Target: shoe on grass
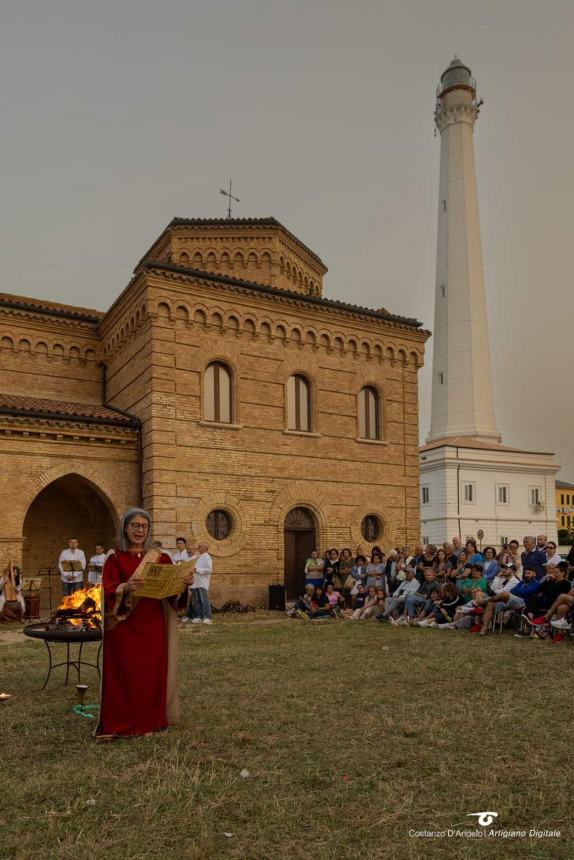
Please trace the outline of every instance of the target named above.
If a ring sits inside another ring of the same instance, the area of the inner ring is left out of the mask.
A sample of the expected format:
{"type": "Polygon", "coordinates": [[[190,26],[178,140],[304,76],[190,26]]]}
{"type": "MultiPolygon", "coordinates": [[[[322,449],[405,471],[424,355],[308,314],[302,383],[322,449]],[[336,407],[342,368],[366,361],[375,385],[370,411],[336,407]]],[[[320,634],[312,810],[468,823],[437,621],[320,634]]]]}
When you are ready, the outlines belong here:
{"type": "Polygon", "coordinates": [[[571,628],[571,623],[565,618],[554,620],[550,622],[552,627],[556,629],[561,630],[569,631],[571,628]]]}
{"type": "Polygon", "coordinates": [[[202,623],[202,619],[198,618],[193,618],[191,621],[191,623],[196,624],[200,624],[202,623]]]}
{"type": "Polygon", "coordinates": [[[202,623],[205,624],[211,625],[213,623],[211,618],[204,618],[202,623]]]}

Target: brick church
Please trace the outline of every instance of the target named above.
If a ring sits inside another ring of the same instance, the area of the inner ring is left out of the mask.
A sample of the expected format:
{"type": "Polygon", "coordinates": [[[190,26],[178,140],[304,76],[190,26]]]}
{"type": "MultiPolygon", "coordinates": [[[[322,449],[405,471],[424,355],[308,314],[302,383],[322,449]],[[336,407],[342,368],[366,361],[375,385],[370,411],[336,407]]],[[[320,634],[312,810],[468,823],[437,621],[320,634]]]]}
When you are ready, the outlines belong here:
{"type": "Polygon", "coordinates": [[[152,514],[155,538],[171,549],[177,536],[209,542],[214,561],[213,603],[231,599],[263,605],[269,584],[284,582],[290,595],[301,588],[303,560],[312,548],[390,546],[419,540],[418,437],[418,375],[428,334],[415,320],[322,297],[326,268],[319,257],[275,219],[174,219],[137,264],[132,279],[106,312],[0,293],[0,498],[0,566],[10,559],[22,565],[24,576],[44,576],[44,606],[49,587],[59,596],[58,554],[73,535],[89,557],[99,541],[111,546],[122,510],[140,502],[152,514]]]}

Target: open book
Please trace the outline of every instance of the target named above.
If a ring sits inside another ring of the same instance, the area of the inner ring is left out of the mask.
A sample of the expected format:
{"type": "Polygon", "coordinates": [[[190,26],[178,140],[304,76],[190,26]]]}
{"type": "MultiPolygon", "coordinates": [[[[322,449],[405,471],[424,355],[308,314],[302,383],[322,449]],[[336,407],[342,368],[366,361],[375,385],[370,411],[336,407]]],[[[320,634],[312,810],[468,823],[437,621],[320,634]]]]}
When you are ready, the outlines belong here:
{"type": "Polygon", "coordinates": [[[194,572],[195,560],[174,564],[146,563],[143,569],[139,574],[144,580],[144,586],[133,593],[135,597],[146,597],[160,599],[179,595],[185,588],[185,579],[194,572]]]}
{"type": "Polygon", "coordinates": [[[81,561],[77,560],[64,560],[60,562],[62,571],[67,573],[76,572],[83,572],[83,566],[81,561]]]}

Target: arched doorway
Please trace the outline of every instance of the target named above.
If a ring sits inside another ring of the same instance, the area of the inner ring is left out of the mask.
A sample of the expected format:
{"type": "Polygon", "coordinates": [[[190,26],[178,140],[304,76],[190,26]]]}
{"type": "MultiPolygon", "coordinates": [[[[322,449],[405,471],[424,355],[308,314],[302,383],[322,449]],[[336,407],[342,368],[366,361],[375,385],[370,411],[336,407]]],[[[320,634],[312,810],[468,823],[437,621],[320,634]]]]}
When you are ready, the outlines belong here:
{"type": "Polygon", "coordinates": [[[305,561],[316,547],[316,526],[315,519],[311,511],[303,507],[294,507],[286,516],[284,526],[284,582],[288,599],[292,599],[303,592],[304,584],[304,569],[305,561]]]}
{"type": "Polygon", "coordinates": [[[76,474],[69,474],[54,481],[39,493],[29,507],[23,525],[24,544],[22,569],[24,577],[36,577],[41,573],[43,578],[41,596],[41,611],[45,612],[58,603],[61,597],[61,584],[57,565],[60,552],[66,547],[70,537],[76,537],[88,560],[94,552],[95,543],[103,543],[106,550],[112,547],[116,531],[116,514],[95,485],[76,474]]]}

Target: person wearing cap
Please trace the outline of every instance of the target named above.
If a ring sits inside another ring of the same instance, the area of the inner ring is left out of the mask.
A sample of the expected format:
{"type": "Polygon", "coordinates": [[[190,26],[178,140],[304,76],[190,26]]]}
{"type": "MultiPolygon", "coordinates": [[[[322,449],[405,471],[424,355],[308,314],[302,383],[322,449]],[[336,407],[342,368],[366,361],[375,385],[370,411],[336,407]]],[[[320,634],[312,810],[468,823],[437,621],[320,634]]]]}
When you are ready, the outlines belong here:
{"type": "Polygon", "coordinates": [[[411,594],[416,594],[419,590],[420,585],[415,576],[415,571],[413,567],[405,567],[405,579],[400,583],[393,596],[385,598],[384,610],[379,617],[379,621],[387,621],[392,614],[403,607],[407,596],[411,594]]]}
{"type": "Polygon", "coordinates": [[[489,586],[492,596],[499,594],[504,591],[511,591],[520,581],[516,575],[515,565],[508,563],[506,563],[501,565],[498,573],[490,583],[489,586]]]}
{"type": "MultiPolygon", "coordinates": [[[[510,589],[506,589],[488,597],[484,605],[483,625],[479,635],[487,635],[490,629],[492,617],[500,611],[513,610],[521,613],[526,607],[526,600],[539,592],[540,585],[536,578],[536,573],[534,569],[525,568],[523,579],[510,589]]],[[[517,636],[530,635],[519,632],[517,636]]]]}
{"type": "Polygon", "coordinates": [[[487,584],[483,572],[483,565],[479,562],[471,564],[468,562],[465,566],[465,571],[468,575],[464,578],[458,580],[457,587],[459,592],[466,603],[470,602],[472,598],[471,591],[476,588],[485,593],[487,592],[487,584]]]}

